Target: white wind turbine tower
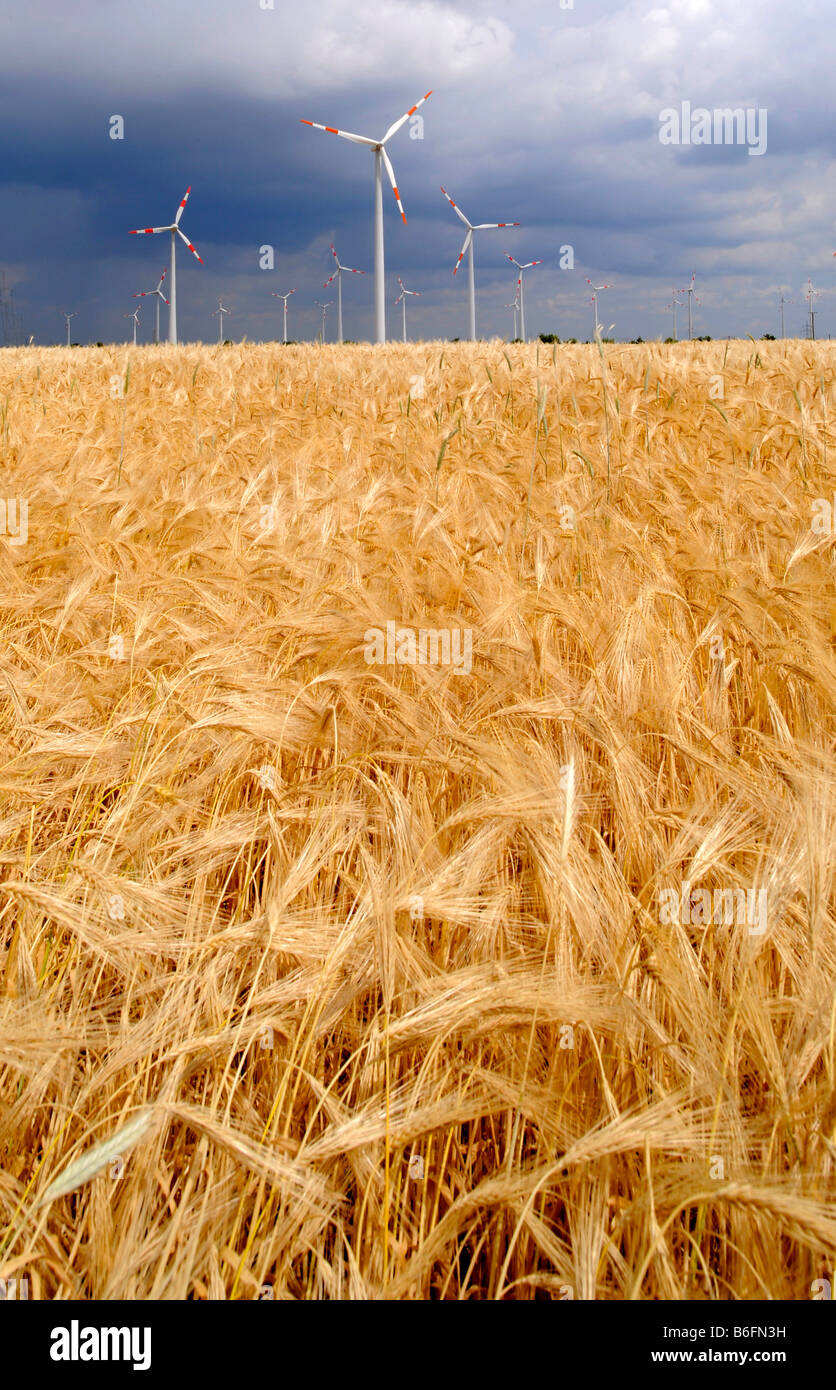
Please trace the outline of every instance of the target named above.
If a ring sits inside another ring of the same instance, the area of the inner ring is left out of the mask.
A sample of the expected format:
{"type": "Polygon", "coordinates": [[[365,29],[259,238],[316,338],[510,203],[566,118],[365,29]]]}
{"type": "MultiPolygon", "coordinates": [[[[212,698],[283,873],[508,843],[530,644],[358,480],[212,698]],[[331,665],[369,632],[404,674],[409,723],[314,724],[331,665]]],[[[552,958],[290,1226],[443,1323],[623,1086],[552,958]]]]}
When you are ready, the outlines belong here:
{"type": "Polygon", "coordinates": [[[385,277],[384,254],[382,179],[382,166],[385,165],[404,224],[406,218],[396,182],[394,170],[385,148],[387,142],[431,95],[430,90],[421,99],[391,126],[379,141],[303,119],[302,123],[338,136],[371,149],[375,157],[374,238],[374,294],[376,341],[382,343],[386,341],[385,305],[385,277]]]}
{"type": "Polygon", "coordinates": [[[171,235],[170,270],[170,305],[168,342],[177,345],[176,290],[176,236],[179,235],[199,262],[204,263],[195,248],[182,231],[179,224],[190,193],[191,186],[189,186],[179,206],[173,223],[165,226],[133,229],[130,234],[154,234],[168,231],[171,235]]]}
{"type": "Polygon", "coordinates": [[[503,222],[496,224],[471,224],[458,206],[442,186],[441,190],[461,221],[468,229],[462,248],[453,271],[454,276],[465,254],[469,251],[469,338],[474,341],[476,337],[474,254],[473,248],[474,232],[478,230],[496,229],[520,226],[518,222],[503,222]]]}
{"type": "Polygon", "coordinates": [[[283,342],[287,344],[287,301],[292,294],[296,292],[295,288],[283,296],[275,292],[271,292],[273,297],[277,297],[283,300],[283,342]]]}
{"type": "Polygon", "coordinates": [[[217,310],[213,312],[213,316],[219,316],[219,343],[223,343],[223,315],[231,311],[222,305],[222,299],[219,298],[219,306],[217,310]]]}
{"type": "Polygon", "coordinates": [[[333,305],[333,301],[328,301],[324,303],[319,301],[315,301],[322,311],[321,316],[321,320],[320,343],[322,344],[325,340],[326,323],[327,309],[333,305]]]}
{"type": "Polygon", "coordinates": [[[406,327],[406,296],[411,296],[420,297],[422,293],[406,289],[400,276],[398,276],[398,282],[401,287],[401,293],[395,301],[395,305],[402,302],[403,328],[403,341],[405,344],[407,340],[406,327]]]}
{"type": "Polygon", "coordinates": [[[162,292],[162,286],[166,275],[166,271],[164,268],[156,289],[146,292],[139,292],[132,297],[145,297],[148,295],[153,295],[157,297],[156,307],[155,328],[154,343],[159,344],[159,330],[160,300],[167,305],[169,302],[162,292]]]}
{"type": "Polygon", "coordinates": [[[780,319],[780,333],[782,340],[785,336],[784,323],[784,308],[785,304],[794,304],[793,300],[784,296],[783,292],[782,292],[779,299],[780,319]]]}
{"type": "Polygon", "coordinates": [[[133,319],[134,323],[133,332],[133,345],[137,346],[137,329],[139,322],[139,307],[132,313],[123,314],[124,317],[133,319]]]}
{"type": "Polygon", "coordinates": [[[520,300],[519,293],[520,281],[518,278],[517,283],[517,293],[515,299],[512,303],[506,303],[504,307],[513,309],[513,339],[518,338],[517,325],[517,316],[520,306],[520,300]]]}
{"type": "Polygon", "coordinates": [[[524,342],[526,339],[524,307],[523,271],[544,262],[541,260],[535,260],[531,262],[522,264],[520,263],[508,253],[504,253],[507,259],[519,269],[518,289],[520,320],[520,336],[524,342]]]}
{"type": "Polygon", "coordinates": [[[331,244],[330,249],[335,260],[337,269],[324,283],[323,288],[327,288],[336,278],[338,287],[338,306],[337,339],[338,343],[343,343],[342,296],[341,277],[343,272],[354,273],[364,275],[364,271],[344,266],[339,261],[334,245],[331,244]]]}
{"type": "Polygon", "coordinates": [[[66,321],[67,335],[67,347],[71,346],[71,340],[70,321],[72,317],[77,316],[77,311],[68,314],[68,313],[62,311],[66,321]]]}
{"type": "Polygon", "coordinates": [[[595,334],[596,340],[599,333],[598,304],[598,293],[613,287],[609,284],[604,284],[597,286],[593,285],[591,280],[587,277],[585,277],[592,290],[592,301],[594,308],[595,334]]]}
{"type": "MultiPolygon", "coordinates": [[[[687,293],[688,297],[688,310],[689,340],[693,340],[693,315],[692,308],[695,296],[694,281],[695,283],[695,272],[692,272],[691,281],[687,287],[681,287],[678,292],[687,293]]],[[[695,302],[699,303],[699,299],[695,302]]]]}
{"type": "Polygon", "coordinates": [[[814,289],[811,280],[808,278],[808,286],[804,297],[808,300],[809,310],[809,334],[811,340],[815,340],[815,299],[819,297],[822,292],[814,289]]]}

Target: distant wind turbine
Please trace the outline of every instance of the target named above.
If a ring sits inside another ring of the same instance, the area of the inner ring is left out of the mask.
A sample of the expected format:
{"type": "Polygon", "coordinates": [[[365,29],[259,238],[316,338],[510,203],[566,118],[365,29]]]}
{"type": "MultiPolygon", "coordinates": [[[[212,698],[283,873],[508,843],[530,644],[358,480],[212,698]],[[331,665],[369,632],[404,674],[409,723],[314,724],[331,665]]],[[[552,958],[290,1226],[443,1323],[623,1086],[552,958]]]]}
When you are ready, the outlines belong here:
{"type": "Polygon", "coordinates": [[[321,316],[321,322],[320,343],[322,344],[325,340],[327,309],[333,305],[333,301],[328,301],[324,303],[319,301],[315,301],[322,311],[321,316]]]}
{"type": "Polygon", "coordinates": [[[283,295],[271,291],[273,297],[277,297],[283,300],[283,342],[287,344],[287,301],[292,294],[296,292],[295,288],[283,295]]]}
{"type": "Polygon", "coordinates": [[[518,222],[503,222],[496,224],[471,224],[462,211],[442,186],[441,190],[461,221],[468,229],[462,248],[453,271],[455,275],[465,254],[469,251],[469,339],[476,340],[475,289],[474,254],[473,248],[474,232],[478,230],[496,229],[520,226],[518,222]]]}
{"type": "Polygon", "coordinates": [[[364,271],[344,266],[339,261],[334,245],[332,243],[330,248],[336,264],[336,270],[326,281],[323,286],[324,289],[336,279],[338,288],[337,343],[343,343],[342,296],[342,285],[341,281],[342,273],[346,272],[364,275],[364,271]]]}
{"type": "Polygon", "coordinates": [[[223,315],[231,311],[222,305],[222,299],[219,298],[219,306],[217,310],[213,311],[213,316],[219,316],[219,343],[223,343],[223,315]]]}
{"type": "Polygon", "coordinates": [[[371,149],[375,157],[374,234],[374,294],[376,341],[381,343],[386,341],[385,304],[385,281],[382,182],[382,166],[385,165],[403,222],[407,221],[396,182],[394,170],[385,148],[386,144],[403,125],[431,95],[431,90],[391,126],[379,141],[303,119],[301,123],[336,135],[371,149]]]}
{"type": "Polygon", "coordinates": [[[122,316],[133,319],[134,323],[133,332],[133,345],[136,346],[137,342],[137,329],[139,322],[139,307],[132,313],[128,313],[122,316]]]}
{"type": "Polygon", "coordinates": [[[156,296],[156,309],[155,326],[154,343],[159,344],[160,300],[167,305],[169,302],[162,292],[162,286],[167,272],[164,268],[156,289],[146,292],[139,292],[132,297],[145,297],[148,295],[152,295],[156,296]]]}
{"type": "Polygon", "coordinates": [[[812,285],[812,281],[808,278],[808,286],[804,297],[808,300],[809,310],[809,335],[811,340],[815,340],[815,299],[819,297],[822,292],[814,289],[812,285]]]}
{"type": "Polygon", "coordinates": [[[522,264],[520,263],[508,253],[505,253],[506,259],[519,269],[518,290],[520,318],[520,337],[526,342],[526,336],[524,310],[524,299],[523,276],[524,270],[540,264],[545,263],[541,260],[535,260],[531,262],[522,264]]]}
{"type": "Polygon", "coordinates": [[[783,292],[782,292],[779,299],[780,317],[780,332],[782,340],[785,336],[784,323],[784,308],[785,304],[794,304],[793,300],[784,296],[783,292]]]}
{"type": "Polygon", "coordinates": [[[67,347],[71,346],[71,340],[70,321],[72,317],[77,316],[77,311],[68,314],[68,313],[62,311],[66,321],[67,335],[67,347]]]}
{"type": "Polygon", "coordinates": [[[614,287],[611,284],[604,284],[595,287],[589,278],[585,277],[592,290],[592,302],[594,307],[595,335],[597,339],[599,332],[598,305],[598,296],[601,291],[614,287]]]}
{"type": "Polygon", "coordinates": [[[130,234],[154,234],[168,231],[171,235],[170,268],[170,305],[168,342],[177,345],[176,286],[176,235],[180,236],[197,260],[202,264],[202,260],[195,248],[182,231],[179,224],[190,193],[191,186],[189,186],[179,206],[173,223],[164,226],[133,229],[130,234]]]}
{"type": "Polygon", "coordinates": [[[695,291],[694,287],[695,279],[695,272],[693,272],[690,283],[687,287],[681,287],[678,292],[687,293],[688,297],[688,332],[689,340],[693,340],[693,313],[692,308],[695,296],[695,291]]]}
{"type": "Polygon", "coordinates": [[[678,341],[677,334],[677,318],[676,313],[677,307],[682,307],[682,301],[676,300],[676,292],[674,289],[673,296],[674,296],[670,304],[665,306],[667,308],[671,308],[673,312],[673,337],[675,341],[678,341]]]}
{"type": "Polygon", "coordinates": [[[405,344],[407,340],[406,325],[406,297],[411,296],[420,297],[422,293],[406,289],[400,276],[398,276],[398,282],[401,287],[401,293],[395,301],[395,305],[402,302],[403,330],[403,341],[405,344]]]}

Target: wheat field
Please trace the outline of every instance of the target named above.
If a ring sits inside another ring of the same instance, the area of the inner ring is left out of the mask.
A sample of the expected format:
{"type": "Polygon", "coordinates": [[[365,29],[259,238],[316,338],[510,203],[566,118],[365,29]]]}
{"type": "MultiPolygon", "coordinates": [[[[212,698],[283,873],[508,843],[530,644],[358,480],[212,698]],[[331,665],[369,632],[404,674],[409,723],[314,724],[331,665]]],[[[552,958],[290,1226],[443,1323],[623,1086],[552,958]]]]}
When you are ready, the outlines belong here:
{"type": "Polygon", "coordinates": [[[29,1278],[32,1299],[808,1299],[836,1253],[836,1009],[833,515],[836,451],[832,350],[828,344],[747,342],[620,346],[464,345],[17,349],[0,352],[0,720],[0,1278],[29,1278]],[[701,919],[691,889],[765,894],[765,921],[701,919]],[[437,635],[434,661],[371,642],[389,626],[437,635]],[[472,658],[446,661],[441,636],[465,643],[472,658]],[[685,903],[683,921],[660,909],[667,890],[685,903]]]}

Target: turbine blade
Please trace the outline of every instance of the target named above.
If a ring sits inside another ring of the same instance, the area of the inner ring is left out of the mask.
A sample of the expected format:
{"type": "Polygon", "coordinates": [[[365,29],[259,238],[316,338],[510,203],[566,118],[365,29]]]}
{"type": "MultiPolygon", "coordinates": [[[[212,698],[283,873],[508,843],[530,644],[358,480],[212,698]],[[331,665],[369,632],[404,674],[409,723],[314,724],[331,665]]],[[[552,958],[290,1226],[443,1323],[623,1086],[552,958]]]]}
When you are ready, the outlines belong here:
{"type": "Polygon", "coordinates": [[[191,186],[189,186],[186,191],[185,195],[181,201],[175,217],[175,226],[179,225],[181,217],[191,191],[191,186]]]}
{"type": "Polygon", "coordinates": [[[327,287],[331,283],[337,278],[338,272],[333,273],[323,285],[323,288],[327,287]]]}
{"type": "Polygon", "coordinates": [[[413,115],[420,105],[424,103],[432,93],[432,88],[419,101],[394,123],[389,127],[380,144],[384,145],[401,127],[409,117],[413,115]]]}
{"type": "Polygon", "coordinates": [[[501,222],[496,224],[477,224],[472,230],[494,229],[518,226],[522,225],[517,222],[501,222]]]}
{"type": "Polygon", "coordinates": [[[465,226],[471,228],[469,221],[458,206],[443,187],[441,185],[441,190],[447,200],[453,208],[458,216],[465,226]]]}
{"type": "Polygon", "coordinates": [[[381,147],[381,156],[391,182],[395,198],[397,202],[404,225],[407,221],[396,182],[394,170],[385,148],[381,147]]]}
{"type": "Polygon", "coordinates": [[[193,245],[188,239],[179,227],[177,227],[177,231],[191,252],[202,265],[202,258],[201,258],[193,245]]]}
{"type": "Polygon", "coordinates": [[[460,264],[472,241],[473,229],[469,229],[466,235],[465,240],[453,271],[454,276],[456,274],[460,264]]]}
{"type": "Polygon", "coordinates": [[[159,233],[172,230],[172,225],[159,227],[149,227],[141,229],[132,229],[129,234],[138,234],[136,235],[159,233]]]}
{"type": "Polygon", "coordinates": [[[301,119],[300,123],[322,130],[328,133],[332,133],[348,140],[374,149],[378,143],[374,140],[364,137],[336,128],[323,125],[319,123],[301,119]]]}

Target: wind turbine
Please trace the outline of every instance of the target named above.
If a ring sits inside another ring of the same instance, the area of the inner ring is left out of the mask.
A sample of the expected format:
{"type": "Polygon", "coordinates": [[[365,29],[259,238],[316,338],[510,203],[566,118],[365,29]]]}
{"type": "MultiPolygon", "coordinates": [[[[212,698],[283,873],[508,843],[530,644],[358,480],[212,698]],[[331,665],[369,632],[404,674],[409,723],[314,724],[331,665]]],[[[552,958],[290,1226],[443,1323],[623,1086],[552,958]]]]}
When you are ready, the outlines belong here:
{"type": "Polygon", "coordinates": [[[676,289],[672,292],[674,296],[670,304],[665,306],[667,308],[671,308],[673,312],[673,337],[675,341],[678,341],[677,333],[676,314],[677,307],[681,307],[682,303],[683,302],[676,299],[676,289]]]}
{"type": "Polygon", "coordinates": [[[784,304],[794,304],[794,302],[791,298],[786,298],[782,292],[779,299],[780,317],[780,322],[781,338],[783,339],[785,335],[784,326],[784,304]]]}
{"type": "Polygon", "coordinates": [[[507,303],[504,307],[513,309],[513,339],[518,338],[517,327],[517,314],[520,307],[519,289],[520,281],[518,278],[517,285],[517,293],[515,299],[512,303],[507,303]]]}
{"type": "Polygon", "coordinates": [[[330,248],[336,263],[337,268],[324,284],[323,288],[329,286],[336,278],[338,286],[338,314],[337,337],[338,344],[343,342],[342,303],[341,275],[345,271],[365,275],[364,271],[344,266],[340,263],[334,246],[331,244],[330,248]]]}
{"type": "Polygon", "coordinates": [[[461,221],[468,229],[462,248],[453,271],[455,275],[465,254],[469,251],[469,338],[474,341],[476,337],[475,298],[475,283],[473,241],[473,235],[476,230],[496,229],[522,225],[517,222],[490,224],[471,224],[458,206],[442,186],[441,190],[461,221]]]}
{"type": "Polygon", "coordinates": [[[133,337],[133,345],[136,346],[137,342],[137,329],[139,322],[139,307],[132,313],[128,313],[123,316],[134,320],[133,337]]]}
{"type": "Polygon", "coordinates": [[[410,296],[420,297],[422,293],[406,289],[400,276],[398,276],[398,282],[401,287],[401,293],[395,302],[395,305],[402,302],[403,328],[403,341],[405,344],[407,340],[406,329],[406,296],[410,296]]]}
{"type": "MultiPolygon", "coordinates": [[[[689,340],[693,340],[693,324],[692,307],[695,295],[694,285],[695,279],[695,272],[693,272],[689,286],[680,288],[678,292],[687,293],[688,297],[688,312],[689,340]]],[[[699,299],[695,302],[699,303],[699,299]]]]}
{"type": "Polygon", "coordinates": [[[808,278],[808,287],[804,297],[808,300],[809,306],[809,323],[810,339],[815,341],[815,312],[814,305],[815,299],[819,297],[822,292],[814,289],[811,280],[808,278]]]}
{"type": "Polygon", "coordinates": [[[384,245],[383,228],[382,168],[384,164],[404,223],[407,221],[397,186],[393,167],[384,146],[407,120],[432,94],[430,90],[411,108],[389,128],[379,141],[303,119],[301,123],[336,135],[371,149],[375,157],[374,232],[374,293],[376,340],[380,343],[386,342],[384,245]]]}
{"type": "Polygon", "coordinates": [[[179,206],[173,223],[165,226],[133,229],[130,234],[154,234],[169,231],[171,236],[170,271],[170,305],[168,342],[177,345],[176,292],[176,235],[180,236],[198,261],[202,264],[202,260],[195,248],[182,231],[179,224],[190,193],[191,186],[189,186],[179,206]]]}
{"type": "Polygon", "coordinates": [[[505,253],[506,258],[519,269],[518,291],[520,318],[520,336],[524,342],[526,340],[524,308],[523,271],[539,264],[543,264],[543,260],[535,260],[531,262],[522,264],[520,263],[508,253],[505,253]]]}
{"type": "Polygon", "coordinates": [[[132,297],[144,297],[151,295],[157,296],[154,343],[159,344],[159,328],[160,300],[166,304],[170,303],[162,293],[162,287],[167,271],[163,269],[159,282],[155,290],[137,293],[132,297]]]}
{"type": "Polygon", "coordinates": [[[222,299],[219,298],[219,306],[217,310],[213,312],[213,316],[219,316],[219,343],[222,343],[223,339],[223,315],[231,311],[222,305],[222,299]]]}
{"type": "Polygon", "coordinates": [[[77,311],[68,314],[68,313],[62,311],[66,321],[67,333],[67,346],[71,347],[71,342],[70,321],[72,317],[77,316],[77,311]]]}
{"type": "Polygon", "coordinates": [[[595,329],[595,336],[597,340],[599,332],[598,305],[598,295],[600,291],[612,288],[611,284],[603,284],[598,286],[594,286],[589,278],[585,277],[592,290],[592,302],[594,307],[595,329]]]}
{"type": "Polygon", "coordinates": [[[287,301],[290,296],[297,291],[293,289],[285,295],[278,294],[277,292],[271,292],[273,297],[277,297],[283,300],[283,342],[287,344],[287,301]]]}
{"type": "Polygon", "coordinates": [[[333,305],[333,301],[328,301],[324,303],[319,301],[315,301],[322,311],[321,318],[321,324],[320,343],[322,344],[325,340],[325,336],[327,309],[333,305]]]}

